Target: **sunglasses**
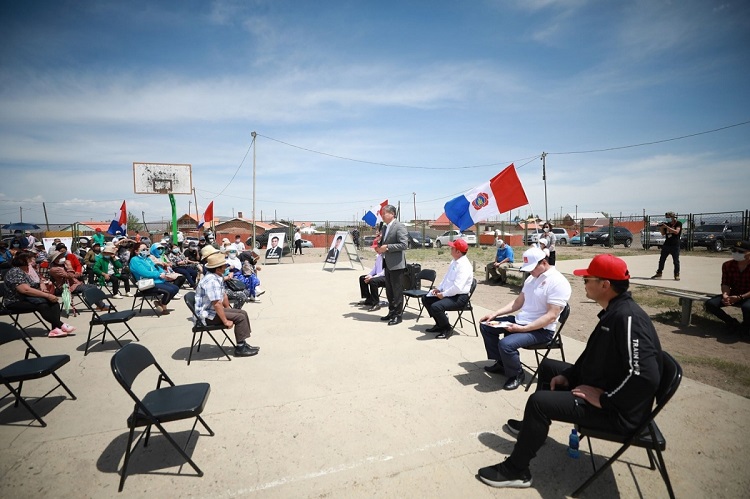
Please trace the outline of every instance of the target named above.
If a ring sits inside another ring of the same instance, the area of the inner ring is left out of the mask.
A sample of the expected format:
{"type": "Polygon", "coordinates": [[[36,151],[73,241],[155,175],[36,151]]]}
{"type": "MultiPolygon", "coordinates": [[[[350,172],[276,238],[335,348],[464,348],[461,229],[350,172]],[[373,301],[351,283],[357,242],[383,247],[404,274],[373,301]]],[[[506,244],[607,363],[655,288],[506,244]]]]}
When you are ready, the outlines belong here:
{"type": "Polygon", "coordinates": [[[586,283],[594,281],[604,281],[608,279],[603,279],[596,277],[583,277],[584,283],[586,283]]]}

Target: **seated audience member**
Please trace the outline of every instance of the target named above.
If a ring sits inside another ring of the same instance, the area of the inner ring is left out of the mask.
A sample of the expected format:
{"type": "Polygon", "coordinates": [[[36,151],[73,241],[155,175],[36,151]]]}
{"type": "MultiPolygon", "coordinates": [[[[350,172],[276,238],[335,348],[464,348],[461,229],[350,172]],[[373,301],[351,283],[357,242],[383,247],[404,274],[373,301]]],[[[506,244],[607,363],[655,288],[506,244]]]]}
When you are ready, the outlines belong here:
{"type": "MultiPolygon", "coordinates": [[[[68,250],[66,245],[64,243],[60,243],[55,246],[55,251],[62,253],[68,261],[71,267],[76,274],[80,277],[83,271],[83,268],[81,263],[77,256],[68,250]]],[[[49,252],[51,255],[52,251],[49,252]]]]}
{"type": "Polygon", "coordinates": [[[260,281],[254,273],[252,273],[245,275],[242,270],[243,265],[240,259],[238,258],[236,249],[230,247],[230,248],[227,254],[227,262],[230,278],[242,281],[245,286],[245,293],[250,301],[259,302],[258,297],[265,292],[259,288],[260,281]]]}
{"type": "Polygon", "coordinates": [[[220,250],[221,252],[226,254],[233,245],[232,244],[229,240],[228,238],[223,238],[221,244],[220,250]]]}
{"type": "MultiPolygon", "coordinates": [[[[151,258],[157,267],[161,267],[164,271],[165,275],[164,280],[180,288],[187,280],[185,276],[174,271],[165,249],[169,250],[163,243],[153,243],[150,248],[150,252],[151,258]]],[[[181,295],[178,293],[172,298],[177,299],[181,299],[181,295]]]]}
{"type": "Polygon", "coordinates": [[[99,244],[101,249],[105,244],[105,236],[101,229],[102,228],[96,228],[94,233],[92,237],[93,242],[99,244]]]}
{"type": "MultiPolygon", "coordinates": [[[[226,286],[226,281],[232,278],[227,268],[222,278],[222,279],[225,284],[225,293],[228,295],[229,299],[232,303],[233,308],[237,309],[241,309],[244,304],[249,300],[249,294],[244,290],[235,290],[231,289],[226,286]]],[[[205,267],[208,257],[214,254],[221,254],[226,259],[226,258],[218,249],[211,245],[206,245],[201,251],[201,260],[204,278],[210,270],[205,267]]]]}
{"type": "Polygon", "coordinates": [[[170,263],[172,271],[180,274],[184,276],[189,286],[193,289],[195,289],[198,272],[196,266],[190,263],[187,258],[183,255],[178,246],[174,246],[168,254],[169,263],[170,263]]]}
{"type": "Polygon", "coordinates": [[[6,308],[12,311],[21,313],[35,311],[51,326],[48,337],[62,337],[74,332],[76,328],[61,321],[59,299],[56,295],[43,291],[40,286],[40,279],[34,268],[35,255],[27,251],[20,251],[12,258],[12,267],[6,274],[4,280],[6,287],[6,295],[3,301],[6,308]]]}
{"type": "Polygon", "coordinates": [[[483,337],[488,358],[496,361],[494,365],[484,368],[490,373],[504,373],[507,378],[503,388],[507,390],[514,390],[524,383],[525,376],[520,360],[519,349],[531,345],[550,341],[554,335],[557,325],[557,320],[570,298],[572,290],[568,281],[562,274],[549,264],[545,253],[540,248],[531,248],[523,253],[523,262],[522,271],[530,273],[516,299],[498,310],[481,318],[480,330],[483,337]],[[486,322],[491,320],[512,323],[504,327],[494,327],[486,322]],[[506,315],[518,312],[515,316],[506,315]],[[499,339],[502,332],[504,339],[499,339]]]}
{"type": "Polygon", "coordinates": [[[12,267],[12,261],[13,255],[8,248],[8,244],[4,241],[0,241],[0,269],[8,269],[12,267]]]}
{"type": "Polygon", "coordinates": [[[35,248],[35,244],[38,240],[32,235],[30,230],[25,230],[24,234],[27,240],[27,247],[28,249],[33,248],[35,248]]]}
{"type": "Polygon", "coordinates": [[[236,235],[235,238],[234,246],[238,253],[238,254],[246,250],[246,248],[244,244],[241,239],[241,235],[236,235]]]}
{"type": "Polygon", "coordinates": [[[206,264],[207,273],[197,287],[195,306],[196,315],[207,325],[221,325],[227,328],[234,328],[236,343],[235,356],[241,357],[257,355],[259,348],[247,344],[245,340],[251,336],[251,328],[249,318],[245,311],[231,308],[225,289],[223,277],[227,266],[225,257],[219,252],[209,255],[206,264]]]}
{"type": "MultiPolygon", "coordinates": [[[[359,276],[359,283],[362,300],[359,304],[370,306],[369,311],[375,311],[380,309],[379,287],[385,287],[385,270],[383,264],[383,258],[381,254],[376,254],[376,258],[372,270],[367,274],[359,276]]],[[[372,245],[373,248],[378,246],[380,241],[379,231],[376,235],[372,245]]]]}
{"type": "Polygon", "coordinates": [[[101,287],[111,283],[112,289],[112,298],[119,299],[123,298],[119,291],[120,282],[125,286],[126,296],[131,297],[134,295],[130,290],[130,286],[129,277],[123,272],[124,264],[122,260],[115,255],[117,250],[112,243],[107,243],[102,251],[100,256],[95,260],[93,272],[101,287]]]}
{"type": "Polygon", "coordinates": [[[47,260],[48,254],[44,249],[44,245],[42,241],[37,240],[34,244],[34,249],[36,253],[36,263],[39,264],[47,260]]]}
{"type": "Polygon", "coordinates": [[[88,282],[93,283],[95,277],[93,271],[94,266],[96,259],[100,256],[101,252],[101,247],[98,243],[94,243],[89,250],[88,250],[83,258],[83,262],[86,267],[86,273],[88,277],[88,282]]]}
{"type": "Polygon", "coordinates": [[[588,340],[584,351],[574,364],[546,358],[540,365],[537,389],[527,400],[522,421],[511,419],[507,421],[507,430],[516,436],[517,441],[509,457],[503,463],[479,469],[477,477],[483,482],[494,487],[530,487],[532,482],[529,465],[546,440],[551,422],[556,421],[625,434],[635,430],[651,412],[656,391],[660,383],[660,342],[649,316],[637,305],[628,291],[629,273],[625,262],[613,255],[603,254],[595,256],[587,269],[574,270],[574,274],[583,277],[587,297],[597,302],[603,309],[599,314],[599,321],[588,340]]]}
{"type": "Polygon", "coordinates": [[[167,306],[170,301],[178,294],[179,288],[175,285],[165,281],[165,273],[164,269],[157,267],[150,257],[149,249],[145,244],[140,243],[137,248],[137,254],[130,259],[130,270],[136,280],[145,279],[153,279],[155,284],[154,288],[157,290],[159,297],[154,304],[161,308],[161,312],[164,316],[169,313],[167,306]]]}
{"type": "Polygon", "coordinates": [[[750,241],[738,241],[731,249],[732,260],[727,261],[722,264],[721,291],[722,293],[708,300],[705,305],[706,310],[726,323],[730,330],[746,335],[750,333],[750,241]],[[743,319],[741,324],[736,318],[732,317],[721,309],[728,306],[735,306],[741,308],[743,319]]]}
{"type": "MultiPolygon", "coordinates": [[[[72,294],[82,294],[88,289],[95,288],[94,284],[85,284],[80,281],[67,260],[60,252],[53,252],[49,257],[49,276],[55,288],[55,294],[58,296],[62,295],[64,283],[68,285],[69,292],[72,294]]],[[[99,301],[96,305],[99,311],[105,311],[108,307],[104,301],[99,301]]]]}
{"type": "Polygon", "coordinates": [[[507,282],[506,268],[512,267],[514,260],[514,253],[512,247],[504,242],[503,240],[498,238],[497,241],[497,250],[495,260],[486,265],[486,279],[488,280],[493,279],[498,280],[503,284],[507,282]]]}
{"type": "Polygon", "coordinates": [[[438,333],[438,338],[446,338],[450,337],[452,330],[446,311],[462,309],[468,302],[470,289],[473,281],[473,266],[466,256],[468,245],[464,239],[458,239],[448,242],[453,259],[446,274],[440,284],[429,291],[427,295],[421,299],[430,317],[434,319],[435,325],[425,331],[431,333],[438,333]]]}
{"type": "Polygon", "coordinates": [[[14,230],[14,236],[10,244],[11,248],[15,247],[16,249],[23,250],[28,249],[29,245],[28,239],[24,236],[22,230],[14,230]]]}

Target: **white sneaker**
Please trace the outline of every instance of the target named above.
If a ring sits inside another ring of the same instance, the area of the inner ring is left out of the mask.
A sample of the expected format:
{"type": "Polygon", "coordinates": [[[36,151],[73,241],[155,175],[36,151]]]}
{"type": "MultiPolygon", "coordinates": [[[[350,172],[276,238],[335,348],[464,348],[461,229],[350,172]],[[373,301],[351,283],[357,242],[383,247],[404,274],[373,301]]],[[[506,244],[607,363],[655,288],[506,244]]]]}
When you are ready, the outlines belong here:
{"type": "Polygon", "coordinates": [[[248,301],[256,303],[260,303],[262,301],[257,297],[252,297],[252,296],[248,298],[248,301]]]}
{"type": "Polygon", "coordinates": [[[180,293],[178,293],[172,298],[179,301],[182,297],[180,293]]]}
{"type": "Polygon", "coordinates": [[[114,299],[121,299],[124,297],[119,293],[116,294],[111,297],[114,299]]]}
{"type": "Polygon", "coordinates": [[[134,293],[130,292],[128,292],[124,295],[128,297],[133,297],[134,295],[134,293]]]}
{"type": "Polygon", "coordinates": [[[255,293],[256,297],[258,297],[264,294],[266,291],[260,288],[261,287],[256,287],[255,289],[255,293]]]}

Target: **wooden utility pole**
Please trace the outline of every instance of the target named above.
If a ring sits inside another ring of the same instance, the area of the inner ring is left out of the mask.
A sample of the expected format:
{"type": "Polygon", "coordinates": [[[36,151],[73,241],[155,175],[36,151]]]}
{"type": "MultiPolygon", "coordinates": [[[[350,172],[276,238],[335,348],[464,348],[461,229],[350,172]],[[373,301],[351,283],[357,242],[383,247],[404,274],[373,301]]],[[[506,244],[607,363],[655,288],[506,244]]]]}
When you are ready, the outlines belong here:
{"type": "Polygon", "coordinates": [[[46,229],[48,231],[50,230],[49,225],[47,212],[45,203],[43,201],[43,204],[42,202],[45,219],[46,229]]]}
{"type": "Polygon", "coordinates": [[[541,156],[541,158],[543,162],[543,176],[545,196],[545,221],[548,221],[547,195],[546,170],[546,157],[547,153],[543,152],[541,156]]]}

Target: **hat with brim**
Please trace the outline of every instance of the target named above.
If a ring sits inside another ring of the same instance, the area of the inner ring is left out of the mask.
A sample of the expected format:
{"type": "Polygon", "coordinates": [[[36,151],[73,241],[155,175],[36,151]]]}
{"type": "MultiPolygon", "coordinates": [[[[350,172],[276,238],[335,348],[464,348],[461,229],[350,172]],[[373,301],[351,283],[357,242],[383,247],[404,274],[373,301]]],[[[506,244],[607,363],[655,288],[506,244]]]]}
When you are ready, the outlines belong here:
{"type": "Polygon", "coordinates": [[[539,262],[546,258],[547,255],[539,248],[534,247],[529,249],[523,253],[523,264],[520,270],[524,272],[530,272],[537,266],[539,262]]]}
{"type": "Polygon", "coordinates": [[[102,253],[110,254],[114,255],[117,251],[116,248],[113,243],[109,242],[108,243],[107,242],[102,250],[102,253]]]}
{"type": "Polygon", "coordinates": [[[41,247],[43,248],[44,246],[43,242],[39,241],[35,242],[34,246],[41,247]]]}
{"type": "Polygon", "coordinates": [[[750,251],[750,241],[737,241],[732,247],[733,250],[738,250],[743,252],[750,251]]]}
{"type": "Polygon", "coordinates": [[[48,257],[48,262],[52,264],[56,263],[58,259],[62,256],[62,252],[57,251],[53,251],[48,257]]]}
{"type": "Polygon", "coordinates": [[[214,269],[226,265],[226,260],[224,256],[220,253],[217,252],[210,255],[207,260],[206,267],[212,269],[214,269]]]}
{"type": "Polygon", "coordinates": [[[204,246],[201,250],[201,257],[202,259],[206,259],[211,255],[215,253],[219,253],[219,250],[218,250],[214,247],[210,245],[206,245],[208,246],[204,246]]]}
{"type": "Polygon", "coordinates": [[[453,241],[449,241],[447,244],[452,247],[456,248],[459,252],[466,253],[468,250],[468,246],[467,242],[463,239],[457,239],[453,241]]]}
{"type": "Polygon", "coordinates": [[[629,280],[630,277],[626,262],[623,260],[611,254],[601,254],[594,257],[590,263],[587,269],[578,269],[573,271],[574,275],[586,277],[595,277],[608,280],[615,280],[620,281],[625,280],[629,280]]]}

